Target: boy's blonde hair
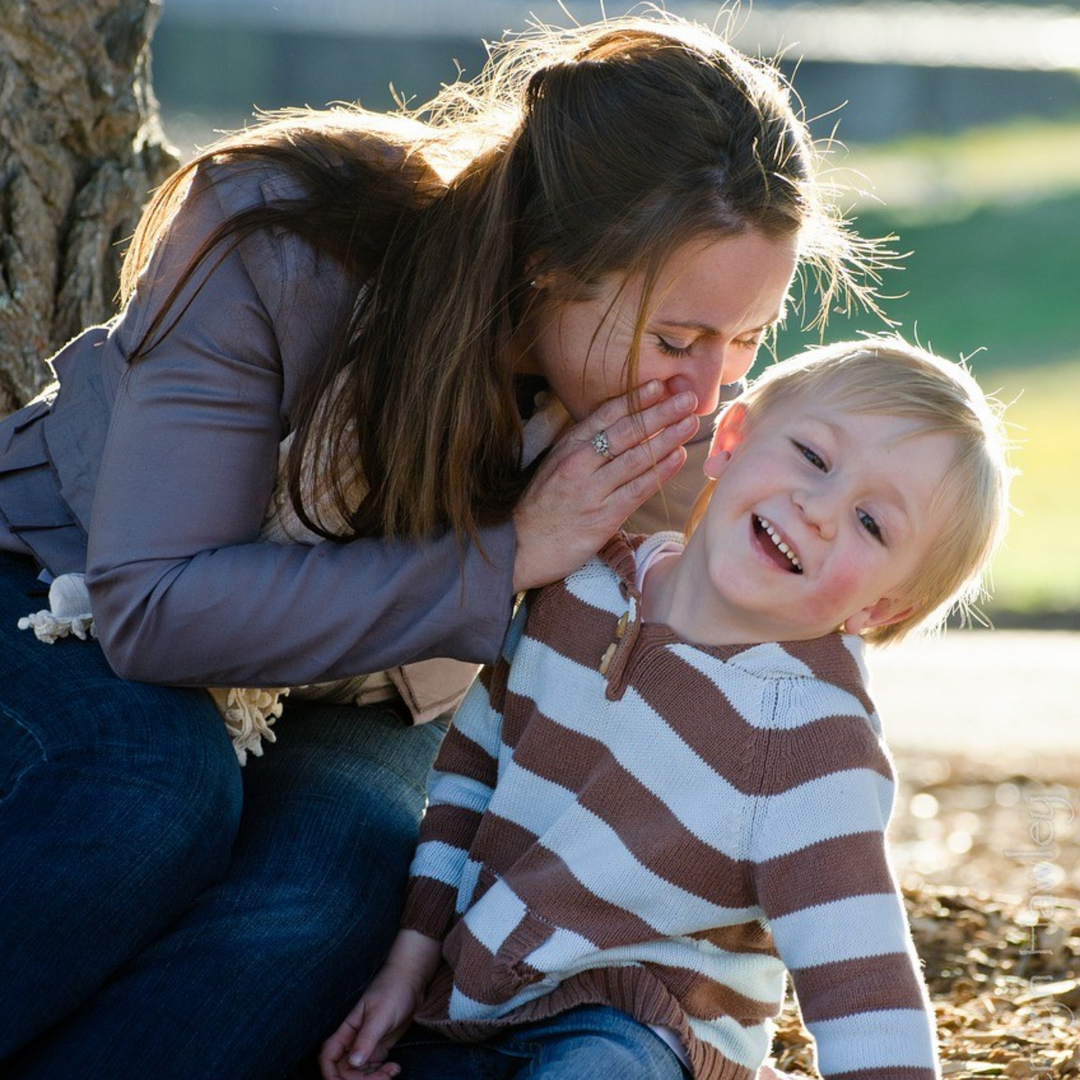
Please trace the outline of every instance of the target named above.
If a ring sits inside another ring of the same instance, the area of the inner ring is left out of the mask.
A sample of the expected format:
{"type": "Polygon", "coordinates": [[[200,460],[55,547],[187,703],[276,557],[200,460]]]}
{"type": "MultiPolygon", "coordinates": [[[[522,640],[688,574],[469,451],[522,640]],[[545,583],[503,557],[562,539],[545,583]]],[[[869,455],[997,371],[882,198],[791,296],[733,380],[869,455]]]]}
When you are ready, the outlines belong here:
{"type": "MultiPolygon", "coordinates": [[[[947,361],[892,334],[818,347],[767,368],[727,410],[738,410],[738,425],[754,425],[776,407],[798,397],[834,402],[857,413],[878,413],[914,419],[933,432],[952,436],[958,446],[946,480],[935,499],[949,502],[950,523],[925,562],[899,590],[904,601],[915,604],[911,614],[893,624],[866,629],[862,637],[876,645],[896,641],[918,627],[937,629],[954,608],[969,618],[976,600],[985,595],[984,575],[1003,536],[1009,507],[1008,490],[1012,474],[1000,403],[984,394],[964,364],[947,361]]],[[[715,482],[710,480],[694,505],[686,532],[691,532],[703,515],[715,482]]]]}

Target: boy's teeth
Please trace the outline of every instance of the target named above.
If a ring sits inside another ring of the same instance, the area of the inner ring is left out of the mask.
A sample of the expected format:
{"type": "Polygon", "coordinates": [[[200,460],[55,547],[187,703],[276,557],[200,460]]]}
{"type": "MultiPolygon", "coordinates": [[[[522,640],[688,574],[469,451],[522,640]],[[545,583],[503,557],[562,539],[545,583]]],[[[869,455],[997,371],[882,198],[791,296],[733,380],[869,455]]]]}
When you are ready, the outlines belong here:
{"type": "Polygon", "coordinates": [[[758,521],[761,527],[779,551],[787,557],[795,571],[802,573],[802,565],[800,561],[787,545],[782,540],[770,522],[758,515],[758,521]]]}

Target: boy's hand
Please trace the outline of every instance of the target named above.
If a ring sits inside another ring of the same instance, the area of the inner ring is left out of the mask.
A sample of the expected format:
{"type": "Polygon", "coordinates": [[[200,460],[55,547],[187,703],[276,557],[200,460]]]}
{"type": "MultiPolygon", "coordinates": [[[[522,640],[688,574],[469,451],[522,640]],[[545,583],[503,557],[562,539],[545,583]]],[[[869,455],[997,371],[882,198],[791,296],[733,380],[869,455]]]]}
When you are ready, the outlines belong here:
{"type": "Polygon", "coordinates": [[[323,1080],[358,1080],[362,1077],[386,1080],[399,1074],[400,1066],[386,1060],[387,1054],[409,1025],[438,963],[441,943],[410,930],[403,930],[399,934],[384,965],[337,1031],[326,1040],[319,1058],[323,1080]]]}
{"type": "Polygon", "coordinates": [[[385,1060],[390,1049],[410,1023],[418,1003],[415,991],[409,980],[402,978],[398,972],[384,967],[337,1030],[324,1044],[319,1060],[323,1077],[327,1080],[353,1080],[360,1077],[390,1078],[398,1075],[401,1067],[385,1060]]]}

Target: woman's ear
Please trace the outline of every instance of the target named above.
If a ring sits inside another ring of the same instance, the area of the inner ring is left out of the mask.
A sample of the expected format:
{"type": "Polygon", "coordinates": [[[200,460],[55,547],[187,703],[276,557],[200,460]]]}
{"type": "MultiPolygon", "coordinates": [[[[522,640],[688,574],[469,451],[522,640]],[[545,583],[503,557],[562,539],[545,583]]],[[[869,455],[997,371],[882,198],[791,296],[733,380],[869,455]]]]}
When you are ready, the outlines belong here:
{"type": "Polygon", "coordinates": [[[746,410],[740,403],[734,402],[726,407],[720,416],[717,425],[703,469],[706,476],[713,480],[717,480],[726,468],[737,445],[742,441],[746,410]]]}
{"type": "Polygon", "coordinates": [[[543,252],[538,251],[531,254],[525,259],[525,278],[532,289],[547,289],[557,282],[557,271],[543,269],[545,258],[543,252]]]}

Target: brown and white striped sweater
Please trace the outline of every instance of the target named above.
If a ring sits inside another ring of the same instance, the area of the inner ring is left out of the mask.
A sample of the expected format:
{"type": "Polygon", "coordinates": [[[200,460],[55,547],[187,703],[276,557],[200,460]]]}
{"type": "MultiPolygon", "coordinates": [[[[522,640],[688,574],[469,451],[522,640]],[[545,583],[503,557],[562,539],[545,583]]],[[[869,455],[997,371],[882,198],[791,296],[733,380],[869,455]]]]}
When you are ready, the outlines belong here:
{"type": "Polygon", "coordinates": [[[402,924],[444,941],[444,961],[417,1020],[466,1041],[586,1003],[607,1003],[645,1022],[675,1030],[700,1080],[749,1080],[770,1051],[771,1029],[790,969],[805,1021],[817,1041],[819,1071],[830,1080],[931,1080],[938,1075],[932,1017],[886,850],[885,831],[893,799],[893,772],[866,686],[859,638],[837,634],[809,642],[715,647],[690,645],[664,625],[641,622],[634,561],[661,538],[629,542],[621,536],[569,579],[530,596],[512,623],[500,662],[485,671],[463,702],[436,761],[402,924]]]}

